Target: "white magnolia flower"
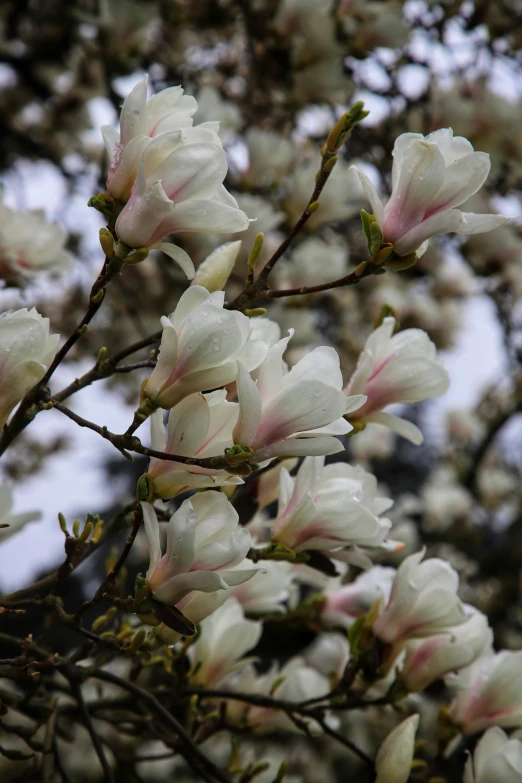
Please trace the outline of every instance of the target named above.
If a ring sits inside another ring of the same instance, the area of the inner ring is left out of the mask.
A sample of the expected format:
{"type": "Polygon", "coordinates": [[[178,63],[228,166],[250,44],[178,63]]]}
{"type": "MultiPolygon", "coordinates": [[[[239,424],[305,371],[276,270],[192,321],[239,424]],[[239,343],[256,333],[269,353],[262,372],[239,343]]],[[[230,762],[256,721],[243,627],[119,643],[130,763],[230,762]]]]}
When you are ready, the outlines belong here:
{"type": "Polygon", "coordinates": [[[417,329],[406,329],[394,335],[395,321],[394,317],[385,317],[383,322],[368,338],[358,360],[357,366],[346,388],[346,395],[361,394],[368,396],[365,404],[349,416],[350,420],[375,422],[386,426],[416,444],[421,444],[424,436],[416,426],[397,416],[382,410],[392,403],[412,403],[443,395],[449,387],[449,377],[441,361],[437,356],[435,346],[424,331],[417,329]]]}
{"type": "MultiPolygon", "coordinates": [[[[132,89],[122,105],[120,120],[120,132],[110,126],[104,125],[101,129],[110,163],[110,167],[107,181],[107,189],[114,198],[124,202],[128,200],[137,175],[142,154],[151,141],[165,134],[192,126],[192,115],[197,111],[197,101],[191,96],[184,95],[184,90],[179,86],[171,87],[160,92],[147,101],[148,78],[145,78],[132,89]]],[[[157,150],[161,151],[169,137],[164,138],[155,145],[157,150]]]]}
{"type": "Polygon", "coordinates": [[[227,676],[250,663],[252,659],[242,657],[257,645],[262,632],[262,623],[245,619],[243,607],[233,598],[231,598],[202,622],[197,640],[189,649],[189,656],[193,665],[193,673],[189,676],[192,683],[209,687],[218,685],[227,676]]]}
{"type": "Polygon", "coordinates": [[[450,629],[465,622],[467,615],[457,595],[459,583],[458,575],[450,565],[441,559],[433,558],[421,562],[424,556],[424,550],[406,558],[399,567],[395,576],[389,601],[385,609],[373,626],[374,634],[389,644],[396,644],[410,638],[420,638],[450,629]]]}
{"type": "MultiPolygon", "coordinates": [[[[250,580],[233,589],[232,595],[242,606],[245,612],[251,615],[262,615],[272,613],[282,613],[286,610],[282,603],[294,597],[295,593],[293,582],[294,578],[294,571],[292,566],[289,562],[265,561],[262,569],[250,580]]],[[[249,561],[245,561],[239,568],[249,568],[249,561]]]]}
{"type": "Polygon", "coordinates": [[[43,317],[33,308],[29,311],[24,308],[16,311],[8,311],[0,314],[0,426],[4,425],[13,408],[35,384],[41,380],[55,356],[60,335],[49,335],[49,319],[43,317]]]}
{"type": "Polygon", "coordinates": [[[522,726],[522,651],[512,651],[504,650],[495,654],[490,653],[481,657],[454,677],[448,679],[449,684],[457,688],[457,694],[449,709],[449,716],[459,727],[463,734],[471,735],[493,726],[509,728],[522,726]]]}
{"type": "Polygon", "coordinates": [[[376,760],[376,783],[407,783],[410,775],[415,745],[415,737],[419,722],[419,715],[415,713],[400,724],[386,737],[379,750],[376,760]]]}
{"type": "Polygon", "coordinates": [[[224,100],[217,89],[210,85],[205,85],[198,91],[197,100],[198,107],[194,119],[201,123],[212,121],[219,123],[219,135],[223,137],[239,129],[243,122],[241,113],[235,104],[230,101],[224,100]]]}
{"type": "Polygon", "coordinates": [[[55,223],[49,223],[41,211],[21,211],[13,210],[0,203],[0,279],[4,279],[9,284],[21,286],[42,272],[58,274],[69,269],[73,262],[73,256],[63,248],[68,236],[64,228],[55,223]]]}
{"type": "Polygon", "coordinates": [[[360,468],[341,463],[324,466],[324,457],[307,457],[294,480],[285,469],[281,469],[278,513],[271,530],[272,541],[285,545],[296,551],[311,550],[339,550],[345,547],[388,547],[386,540],[387,534],[391,527],[391,521],[379,516],[393,505],[390,499],[377,496],[377,483],[375,477],[360,468]]]}
{"type": "Polygon", "coordinates": [[[431,635],[423,639],[411,640],[406,643],[406,655],[400,676],[403,683],[409,691],[421,691],[434,681],[468,665],[492,647],[493,635],[486,616],[471,606],[464,605],[469,617],[465,622],[453,628],[448,628],[442,633],[431,635]]]}
{"type": "MultiPolygon", "coordinates": [[[[297,657],[292,659],[280,669],[274,665],[269,671],[259,675],[252,666],[246,666],[236,678],[232,678],[228,684],[232,691],[270,696],[285,701],[298,703],[310,699],[326,696],[331,689],[328,679],[314,668],[306,664],[303,658],[297,657]]],[[[280,730],[292,732],[299,731],[293,722],[281,711],[267,707],[263,707],[241,704],[231,701],[227,706],[227,716],[235,725],[247,726],[258,735],[280,730]]],[[[316,730],[316,724],[309,723],[310,730],[316,730]]]]}
{"type": "Polygon", "coordinates": [[[295,146],[293,142],[274,131],[251,126],[244,134],[244,139],[248,149],[249,164],[247,169],[242,176],[243,180],[248,184],[255,186],[268,186],[279,181],[291,166],[295,155],[295,146]]]}
{"type": "MultiPolygon", "coordinates": [[[[154,450],[186,457],[202,458],[223,456],[225,449],[233,445],[232,432],[238,417],[238,404],[226,401],[226,390],[219,390],[206,395],[198,393],[189,396],[170,411],[166,438],[162,411],[156,411],[151,417],[151,445],[154,450]]],[[[244,483],[239,477],[231,475],[226,470],[206,468],[174,461],[152,458],[149,467],[148,476],[152,483],[152,494],[160,498],[170,499],[188,490],[233,485],[244,483]]]]}
{"type": "Polygon", "coordinates": [[[257,463],[276,456],[296,456],[330,454],[343,450],[341,443],[333,436],[345,434],[353,428],[342,418],[348,407],[351,411],[361,405],[364,399],[361,395],[342,401],[340,391],[342,384],[338,355],[332,347],[318,347],[304,357],[290,371],[285,373],[282,357],[291,335],[270,347],[265,359],[259,368],[257,382],[253,381],[245,367],[240,363],[237,381],[237,388],[240,413],[234,433],[235,443],[252,448],[254,453],[251,459],[257,463]]]}
{"type": "Polygon", "coordinates": [[[310,237],[300,244],[292,253],[290,261],[281,264],[276,268],[278,288],[292,288],[302,286],[312,286],[322,284],[343,277],[347,272],[347,264],[349,257],[348,249],[343,242],[335,241],[328,241],[315,237],[310,237]]]}
{"type": "Polygon", "coordinates": [[[345,636],[339,634],[327,633],[320,633],[310,647],[305,651],[304,656],[307,664],[318,670],[323,675],[336,682],[341,678],[349,659],[350,651],[348,640],[345,636]]]}
{"type": "Polygon", "coordinates": [[[505,732],[499,727],[490,727],[476,746],[473,756],[468,758],[465,769],[463,783],[513,783],[520,783],[522,779],[522,739],[509,739],[505,732]]]}
{"type": "Polygon", "coordinates": [[[263,342],[249,339],[250,331],[250,319],[237,311],[224,310],[224,292],[216,291],[211,294],[202,286],[191,286],[182,295],[174,312],[168,317],[164,316],[161,320],[163,331],[158,362],[145,387],[145,395],[158,406],[169,409],[194,392],[214,389],[236,380],[239,360],[249,371],[258,367],[266,355],[267,347],[263,342]]]}
{"type": "Polygon", "coordinates": [[[406,256],[416,251],[423,251],[422,245],[432,236],[452,232],[467,234],[475,234],[489,231],[505,223],[508,218],[502,216],[466,213],[456,209],[480,189],[487,178],[491,165],[488,153],[475,152],[470,142],[463,137],[454,137],[451,127],[435,131],[426,137],[418,133],[404,133],[396,139],[393,152],[392,183],[392,193],[388,203],[384,206],[371,180],[361,171],[356,169],[385,242],[391,243],[396,254],[400,256],[406,256]]]}
{"type": "Polygon", "coordinates": [[[159,523],[153,505],[142,502],[144,525],[150,548],[150,562],[146,577],[148,584],[155,599],[170,606],[175,606],[183,612],[192,591],[208,593],[224,590],[252,578],[258,569],[240,570],[235,568],[244,561],[251,544],[251,537],[248,531],[238,526],[238,515],[225,496],[218,492],[209,491],[197,494],[186,500],[171,518],[167,527],[167,547],[164,556],[161,550],[159,523]]]}
{"type": "Polygon", "coordinates": [[[13,507],[12,492],[10,486],[4,482],[0,484],[0,543],[6,540],[24,527],[29,522],[39,520],[42,516],[40,511],[32,511],[15,514],[12,513],[13,507]]]}
{"type": "Polygon", "coordinates": [[[222,184],[228,169],[227,159],[219,138],[213,129],[198,127],[164,133],[146,146],[140,160],[137,176],[129,199],[116,221],[115,230],[120,240],[132,248],[154,247],[163,251],[178,263],[189,278],[194,277],[194,267],[188,254],[179,246],[161,241],[171,234],[181,232],[226,234],[245,231],[249,224],[248,218],[222,184]]]}
{"type": "Polygon", "coordinates": [[[200,285],[211,293],[224,289],[237,259],[241,245],[241,240],[233,242],[228,242],[215,249],[198,267],[196,274],[190,285],[200,285]]]}
{"type": "Polygon", "coordinates": [[[341,585],[338,579],[329,581],[325,594],[325,601],[321,617],[326,624],[348,628],[354,623],[357,618],[368,613],[378,599],[384,605],[389,599],[393,582],[396,572],[394,568],[379,566],[373,566],[370,570],[362,572],[352,583],[341,585]]]}

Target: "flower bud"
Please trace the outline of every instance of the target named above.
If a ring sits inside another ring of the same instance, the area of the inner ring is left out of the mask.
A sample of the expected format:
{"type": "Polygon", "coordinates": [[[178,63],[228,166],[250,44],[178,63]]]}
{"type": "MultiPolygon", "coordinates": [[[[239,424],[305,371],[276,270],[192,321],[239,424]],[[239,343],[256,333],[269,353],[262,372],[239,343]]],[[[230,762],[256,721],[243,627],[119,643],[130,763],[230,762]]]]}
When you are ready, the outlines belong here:
{"type": "Polygon", "coordinates": [[[473,756],[469,758],[466,764],[463,783],[513,783],[519,783],[522,779],[522,741],[518,739],[509,739],[503,730],[498,727],[492,727],[484,735],[476,747],[473,756]]]}
{"type": "Polygon", "coordinates": [[[415,714],[409,717],[393,730],[383,742],[377,755],[376,764],[376,783],[406,783],[410,775],[415,743],[415,736],[419,722],[419,715],[415,714]]]}
{"type": "Polygon", "coordinates": [[[199,266],[191,285],[200,285],[211,293],[219,290],[223,290],[234,267],[241,245],[241,241],[228,242],[215,249],[199,266]]]}

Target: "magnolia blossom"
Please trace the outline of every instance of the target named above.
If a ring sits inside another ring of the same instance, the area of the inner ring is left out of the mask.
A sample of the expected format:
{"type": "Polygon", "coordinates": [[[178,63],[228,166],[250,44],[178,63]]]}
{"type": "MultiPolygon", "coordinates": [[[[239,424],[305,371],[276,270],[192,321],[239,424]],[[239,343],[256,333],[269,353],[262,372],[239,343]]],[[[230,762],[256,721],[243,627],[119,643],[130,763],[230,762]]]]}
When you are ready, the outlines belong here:
{"type": "Polygon", "coordinates": [[[493,635],[488,623],[487,617],[473,607],[464,605],[469,619],[454,628],[447,629],[442,633],[431,635],[423,639],[407,641],[406,654],[400,677],[408,691],[422,691],[432,682],[456,670],[468,665],[491,648],[493,635]]]}
{"type": "Polygon", "coordinates": [[[344,399],[341,391],[342,383],[338,356],[333,348],[325,347],[316,348],[300,360],[289,372],[285,372],[282,357],[292,333],[271,347],[259,369],[257,382],[253,381],[245,367],[240,363],[237,380],[237,389],[240,412],[238,422],[234,430],[234,442],[253,449],[252,461],[259,462],[277,456],[295,456],[333,454],[343,449],[341,443],[333,436],[345,434],[353,429],[342,417],[347,410],[354,410],[362,404],[365,398],[360,395],[344,399]]]}
{"type": "MultiPolygon", "coordinates": [[[[328,679],[314,668],[306,664],[302,658],[296,656],[280,669],[274,665],[269,671],[259,675],[251,665],[244,667],[237,677],[231,679],[228,685],[232,691],[270,696],[284,701],[297,703],[310,699],[319,698],[328,694],[331,689],[328,679]]],[[[273,708],[256,706],[230,701],[227,707],[227,716],[233,724],[248,728],[258,735],[280,730],[294,732],[298,731],[296,725],[282,712],[273,708]]],[[[307,721],[310,730],[316,730],[316,725],[307,721]]]]}
{"type": "Polygon", "coordinates": [[[346,637],[339,634],[323,633],[318,636],[310,647],[305,651],[304,656],[307,664],[318,670],[322,674],[335,682],[339,680],[343,674],[349,659],[350,650],[348,641],[346,637]]]}
{"type": "Polygon", "coordinates": [[[251,537],[248,531],[238,526],[238,515],[223,493],[208,491],[186,500],[171,518],[167,527],[167,551],[162,555],[160,539],[160,527],[153,506],[147,502],[142,503],[145,530],[150,547],[150,562],[146,577],[150,589],[155,599],[170,606],[175,606],[182,611],[192,591],[210,593],[243,583],[254,576],[258,569],[238,570],[237,566],[243,562],[251,544],[251,537]]]}
{"type": "Polygon", "coordinates": [[[495,654],[490,653],[479,658],[472,664],[450,679],[450,684],[457,689],[457,694],[449,709],[449,715],[465,735],[472,735],[494,725],[509,728],[522,726],[522,651],[512,651],[504,650],[495,654]]]}
{"type": "Polygon", "coordinates": [[[392,193],[388,203],[384,206],[372,182],[362,171],[355,169],[372,207],[374,216],[382,232],[383,241],[392,244],[394,252],[400,256],[406,256],[416,251],[421,255],[425,241],[436,235],[452,232],[464,234],[475,234],[489,231],[505,223],[508,218],[502,216],[466,213],[456,209],[480,189],[487,178],[491,166],[488,153],[475,152],[470,142],[463,137],[454,137],[451,127],[435,131],[426,137],[419,133],[404,133],[396,139],[393,152],[392,183],[392,193]]]}
{"type": "MultiPolygon", "coordinates": [[[[283,602],[288,601],[292,603],[298,598],[298,592],[294,587],[294,571],[292,566],[289,562],[265,561],[261,570],[252,579],[232,589],[232,595],[249,615],[260,615],[272,613],[285,613],[283,602]]],[[[245,561],[239,568],[249,568],[249,561],[245,561]]]]}
{"type": "Polygon", "coordinates": [[[0,543],[4,541],[13,535],[21,529],[29,522],[39,520],[42,516],[40,511],[32,511],[15,514],[12,513],[13,507],[12,492],[10,486],[4,482],[0,484],[0,543]]]}
{"type": "MultiPolygon", "coordinates": [[[[142,154],[153,139],[157,139],[165,134],[191,127],[193,122],[192,115],[197,111],[197,103],[194,97],[185,95],[180,85],[163,90],[147,101],[148,78],[145,78],[133,88],[123,103],[120,118],[120,132],[110,126],[104,125],[101,129],[110,163],[110,167],[107,181],[107,189],[112,196],[121,201],[127,201],[129,197],[137,175],[142,154]]],[[[161,150],[165,142],[164,137],[156,146],[161,150]]]]}
{"type": "Polygon", "coordinates": [[[177,245],[161,242],[170,234],[182,232],[196,232],[226,234],[244,231],[249,225],[248,218],[222,184],[228,168],[225,152],[215,131],[209,128],[197,127],[163,134],[145,148],[139,164],[138,174],[129,199],[116,221],[115,229],[119,239],[127,245],[135,248],[156,247],[178,262],[189,278],[194,276],[194,267],[187,253],[177,245]]]}
{"type": "Polygon", "coordinates": [[[465,622],[468,616],[457,595],[459,583],[458,575],[450,565],[441,559],[434,558],[421,562],[424,556],[424,550],[406,558],[399,567],[395,576],[389,602],[373,627],[374,634],[389,644],[396,644],[407,639],[420,638],[450,629],[465,622]]]}
{"type": "Polygon", "coordinates": [[[463,783],[519,783],[522,779],[522,739],[509,739],[505,732],[499,727],[491,727],[484,735],[476,747],[473,756],[468,758],[465,769],[463,783]]]}
{"type": "Polygon", "coordinates": [[[250,319],[237,311],[224,310],[224,292],[216,291],[211,294],[205,288],[196,285],[187,289],[181,297],[175,310],[169,317],[163,316],[161,320],[163,331],[158,362],[145,386],[145,394],[156,406],[169,409],[194,392],[214,389],[234,381],[238,371],[238,360],[249,370],[257,368],[266,355],[267,347],[262,341],[249,339],[250,329],[250,319]]]}
{"type": "MultiPolygon", "coordinates": [[[[163,420],[163,412],[158,410],[151,417],[151,446],[155,450],[184,457],[202,458],[223,456],[225,449],[233,445],[232,432],[238,417],[238,404],[226,401],[226,390],[219,390],[206,395],[196,393],[186,398],[170,412],[166,438],[163,420]]],[[[244,482],[239,477],[231,475],[226,470],[206,468],[174,461],[152,458],[149,465],[148,478],[152,483],[151,489],[152,495],[166,500],[190,489],[236,485],[244,482]]]]}
{"type": "Polygon", "coordinates": [[[406,329],[394,335],[395,317],[386,317],[378,328],[368,337],[363,351],[359,357],[357,366],[345,390],[347,395],[364,394],[367,398],[366,403],[348,416],[351,421],[373,422],[384,425],[416,444],[422,443],[423,437],[419,429],[413,424],[382,409],[393,403],[412,403],[443,395],[449,387],[449,377],[441,361],[437,356],[435,346],[424,331],[417,329],[406,329]]]}
{"type": "Polygon", "coordinates": [[[199,285],[203,287],[211,293],[224,289],[230,275],[233,269],[241,247],[241,240],[233,242],[228,242],[215,249],[199,266],[191,285],[199,285]]]}
{"type": "Polygon", "coordinates": [[[389,599],[393,582],[396,572],[394,568],[379,566],[374,566],[370,569],[362,573],[351,583],[342,585],[339,580],[330,580],[325,593],[325,601],[321,616],[323,621],[329,625],[349,628],[357,618],[368,613],[376,602],[387,603],[389,599]]]}
{"type": "Polygon", "coordinates": [[[59,335],[49,335],[49,319],[41,316],[34,308],[29,311],[24,308],[16,311],[8,311],[0,314],[0,426],[4,425],[13,408],[32,387],[41,380],[55,356],[59,335]]]}
{"type": "Polygon", "coordinates": [[[41,211],[15,211],[0,203],[0,279],[4,279],[9,284],[22,286],[42,272],[57,274],[70,268],[73,262],[73,256],[63,248],[68,236],[66,230],[57,224],[48,222],[41,211]]]}
{"type": "Polygon", "coordinates": [[[415,745],[415,737],[419,722],[419,715],[415,714],[406,719],[390,733],[380,747],[376,760],[376,783],[407,783],[410,775],[415,745]]]}
{"type": "Polygon", "coordinates": [[[242,178],[246,184],[257,186],[263,185],[268,186],[275,182],[278,182],[291,166],[295,155],[295,144],[290,140],[285,138],[275,131],[262,129],[251,125],[245,133],[244,137],[248,150],[249,165],[247,170],[243,173],[242,178]]]}
{"type": "Polygon", "coordinates": [[[375,477],[360,468],[341,463],[324,466],[324,457],[307,457],[294,480],[285,469],[281,469],[278,514],[276,520],[272,524],[271,537],[274,542],[286,545],[295,551],[312,550],[339,550],[346,546],[379,547],[389,548],[386,538],[392,522],[380,515],[390,508],[393,501],[377,495],[377,483],[375,477]]]}
{"type": "Polygon", "coordinates": [[[209,687],[216,685],[233,672],[245,666],[253,659],[242,657],[257,645],[262,632],[262,623],[245,619],[243,607],[232,597],[202,622],[197,642],[189,648],[189,656],[193,665],[193,672],[190,677],[192,683],[209,687]]]}

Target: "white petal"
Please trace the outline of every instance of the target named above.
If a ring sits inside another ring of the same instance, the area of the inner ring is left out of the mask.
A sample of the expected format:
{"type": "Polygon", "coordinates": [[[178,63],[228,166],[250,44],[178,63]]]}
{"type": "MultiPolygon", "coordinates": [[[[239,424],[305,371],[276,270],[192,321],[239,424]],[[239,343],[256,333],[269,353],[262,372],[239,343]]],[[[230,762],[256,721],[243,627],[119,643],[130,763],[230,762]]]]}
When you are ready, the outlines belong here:
{"type": "Polygon", "coordinates": [[[185,202],[178,204],[169,222],[170,230],[166,233],[171,233],[179,231],[188,232],[200,232],[233,233],[246,230],[250,224],[244,212],[229,206],[210,200],[190,200],[185,202]]]}
{"type": "Polygon", "coordinates": [[[177,262],[189,280],[193,279],[195,275],[195,269],[192,261],[187,252],[180,247],[174,244],[161,242],[154,246],[163,252],[177,262]]]}
{"type": "Polygon", "coordinates": [[[160,181],[168,198],[175,203],[182,202],[188,199],[211,199],[227,172],[227,163],[225,154],[222,148],[215,144],[187,144],[175,150],[165,159],[161,165],[152,172],[151,176],[160,181]]]}
{"type": "Polygon", "coordinates": [[[458,159],[450,166],[446,170],[443,184],[425,216],[425,219],[438,212],[458,206],[475,194],[484,183],[489,173],[491,166],[489,154],[481,152],[474,152],[458,159]]]}
{"type": "Polygon", "coordinates": [[[419,428],[414,424],[393,414],[385,412],[379,412],[368,417],[367,421],[383,425],[390,429],[411,442],[415,445],[421,445],[424,439],[423,435],[419,428]]]}
{"type": "Polygon", "coordinates": [[[509,218],[501,215],[491,214],[478,214],[461,212],[459,224],[455,230],[458,233],[469,235],[483,233],[491,231],[507,222],[509,218]]]}
{"type": "Polygon", "coordinates": [[[255,462],[260,463],[278,456],[283,457],[318,456],[334,454],[344,450],[344,446],[337,438],[328,436],[320,436],[316,437],[302,437],[285,440],[271,445],[254,452],[251,459],[255,462]]]}
{"type": "Polygon", "coordinates": [[[151,577],[162,557],[161,552],[159,525],[155,511],[153,507],[150,503],[142,502],[141,506],[143,514],[144,528],[147,538],[150,552],[149,556],[150,558],[149,567],[147,573],[147,578],[151,577]]]}
{"type": "Polygon", "coordinates": [[[356,394],[346,397],[346,406],[345,415],[353,412],[357,410],[364,405],[367,400],[367,396],[363,394],[356,394]]]}
{"type": "Polygon", "coordinates": [[[417,140],[424,139],[423,135],[419,133],[404,133],[397,137],[395,141],[392,153],[393,158],[392,175],[392,189],[396,189],[399,179],[399,175],[403,165],[409,154],[409,149],[412,141],[417,140]]]}
{"type": "Polygon", "coordinates": [[[175,329],[179,330],[185,318],[198,306],[209,299],[210,294],[203,286],[193,285],[184,292],[180,298],[174,312],[170,315],[170,319],[175,329]]]}
{"type": "Polygon", "coordinates": [[[399,239],[394,245],[394,251],[400,256],[408,255],[417,250],[428,238],[441,234],[455,232],[462,229],[459,228],[461,222],[461,212],[457,209],[453,209],[440,212],[423,221],[399,239]]]}
{"type": "Polygon", "coordinates": [[[235,443],[247,446],[253,444],[261,421],[262,411],[261,399],[255,383],[251,378],[249,374],[242,364],[238,363],[238,372],[236,382],[239,406],[239,415],[238,420],[233,432],[233,438],[235,443]]]}
{"type": "Polygon", "coordinates": [[[341,389],[343,384],[339,357],[336,350],[332,347],[320,346],[304,356],[283,378],[283,387],[300,380],[318,380],[337,389],[341,389]]]}
{"type": "Polygon", "coordinates": [[[371,206],[373,214],[378,224],[382,227],[384,219],[384,206],[380,198],[374,185],[367,175],[355,166],[349,168],[355,170],[359,178],[368,200],[371,206]]]}
{"type": "Polygon", "coordinates": [[[146,77],[134,87],[124,101],[121,111],[120,122],[121,140],[122,144],[126,145],[135,137],[139,135],[147,136],[147,123],[146,104],[148,84],[148,80],[146,77]]]}

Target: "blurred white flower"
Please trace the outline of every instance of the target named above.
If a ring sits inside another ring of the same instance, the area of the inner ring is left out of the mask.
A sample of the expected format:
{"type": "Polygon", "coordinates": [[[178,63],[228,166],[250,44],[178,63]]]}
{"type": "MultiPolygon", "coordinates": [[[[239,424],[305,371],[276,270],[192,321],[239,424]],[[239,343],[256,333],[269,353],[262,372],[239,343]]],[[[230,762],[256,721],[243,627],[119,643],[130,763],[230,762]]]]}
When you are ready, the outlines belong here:
{"type": "Polygon", "coordinates": [[[386,540],[392,522],[380,515],[390,508],[392,500],[377,495],[377,483],[375,478],[358,466],[354,467],[342,462],[324,466],[324,457],[307,457],[303,462],[294,480],[284,468],[281,470],[278,513],[277,517],[271,525],[271,541],[285,545],[296,551],[313,550],[335,551],[347,547],[393,547],[386,540]]]}
{"type": "Polygon", "coordinates": [[[318,670],[323,676],[327,677],[335,683],[340,679],[343,674],[349,659],[350,650],[348,641],[345,636],[339,634],[325,633],[321,633],[304,653],[304,658],[307,664],[318,670]]]}
{"type": "Polygon", "coordinates": [[[247,170],[241,175],[246,184],[256,187],[263,186],[269,186],[279,181],[291,166],[295,155],[295,144],[274,131],[250,126],[243,136],[248,149],[249,164],[247,170]]]}
{"type": "Polygon", "coordinates": [[[451,127],[435,131],[426,137],[418,133],[404,133],[396,139],[393,152],[392,183],[392,193],[388,203],[384,206],[371,180],[360,170],[356,169],[373,211],[374,216],[382,232],[383,241],[392,244],[395,253],[400,256],[406,256],[416,251],[422,254],[424,242],[435,235],[453,232],[464,234],[475,234],[489,231],[505,223],[508,218],[498,215],[464,213],[456,209],[480,189],[488,176],[491,164],[487,153],[475,152],[470,142],[462,136],[454,137],[451,127]]]}
{"type": "Polygon", "coordinates": [[[12,492],[10,486],[3,481],[0,485],[0,543],[6,540],[24,527],[29,522],[41,519],[42,515],[40,511],[32,511],[14,514],[12,513],[13,509],[13,505],[12,492]]]}
{"type": "Polygon", "coordinates": [[[142,502],[144,525],[150,548],[150,561],[146,579],[153,595],[156,600],[183,611],[192,590],[207,593],[224,590],[248,580],[254,576],[258,569],[238,570],[237,566],[243,562],[251,544],[251,537],[248,531],[238,526],[238,515],[223,493],[208,491],[186,500],[171,518],[167,527],[167,547],[164,556],[161,550],[159,523],[153,505],[142,502]]]}
{"type": "Polygon", "coordinates": [[[519,783],[522,779],[522,739],[509,739],[505,732],[499,727],[491,727],[485,733],[475,748],[473,756],[469,756],[465,769],[463,783],[513,783],[519,783]]]}
{"type": "Polygon", "coordinates": [[[266,355],[267,347],[262,341],[249,339],[250,331],[250,319],[237,311],[228,311],[223,308],[225,295],[222,290],[211,293],[201,286],[191,286],[182,295],[174,312],[168,317],[164,316],[161,320],[163,331],[158,362],[145,387],[145,395],[159,407],[171,408],[192,393],[220,387],[235,380],[239,361],[249,370],[257,368],[266,355]]]}
{"type": "Polygon", "coordinates": [[[504,650],[495,654],[491,652],[483,656],[454,676],[448,677],[448,684],[457,689],[457,693],[449,709],[449,716],[458,726],[463,734],[471,735],[493,726],[509,728],[522,726],[522,651],[512,651],[504,650]]]}
{"type": "Polygon", "coordinates": [[[49,335],[49,319],[43,317],[33,308],[29,311],[24,308],[16,311],[8,311],[0,314],[0,427],[4,425],[13,408],[36,383],[40,382],[55,356],[60,335],[49,335]]]}
{"type": "MultiPolygon", "coordinates": [[[[267,560],[263,562],[263,568],[253,578],[233,589],[231,594],[242,606],[245,612],[251,615],[261,615],[273,613],[285,613],[285,608],[283,603],[294,597],[295,593],[294,584],[294,572],[291,564],[283,561],[279,562],[267,560]]],[[[239,568],[250,568],[249,561],[245,561],[239,568]]]]}
{"type": "Polygon", "coordinates": [[[421,497],[424,505],[426,528],[434,530],[446,530],[457,522],[467,520],[473,504],[473,499],[469,491],[459,483],[451,468],[444,466],[432,473],[428,481],[422,488],[421,497]]]}
{"type": "MultiPolygon", "coordinates": [[[[223,456],[225,449],[233,445],[232,432],[238,417],[238,404],[226,401],[226,390],[219,390],[206,395],[198,393],[189,396],[170,411],[166,438],[162,411],[156,411],[151,417],[151,445],[154,450],[186,457],[202,458],[223,456]]],[[[244,482],[239,477],[231,475],[226,470],[206,468],[174,461],[151,458],[148,475],[153,484],[152,489],[153,495],[165,499],[170,499],[190,489],[236,485],[244,482]]]]}
{"type": "Polygon", "coordinates": [[[55,275],[68,270],[73,265],[73,255],[63,248],[68,236],[66,230],[57,224],[48,222],[41,211],[24,211],[12,210],[0,202],[0,279],[5,280],[7,284],[22,286],[40,273],[45,272],[55,275]]]}
{"type": "Polygon", "coordinates": [[[324,622],[330,625],[348,628],[354,623],[357,618],[368,613],[378,599],[384,606],[389,599],[396,570],[392,568],[377,565],[359,575],[352,583],[342,585],[338,579],[329,581],[325,593],[325,602],[321,617],[324,622]]]}
{"type": "Polygon", "coordinates": [[[443,395],[449,387],[449,376],[437,354],[435,346],[424,331],[417,329],[406,329],[394,335],[395,318],[386,316],[381,324],[368,338],[358,360],[357,366],[346,388],[346,395],[361,394],[368,396],[365,404],[347,417],[352,421],[368,421],[384,425],[416,444],[422,443],[423,437],[417,426],[382,409],[393,403],[412,403],[443,395]]]}
{"type": "Polygon", "coordinates": [[[467,615],[457,595],[459,583],[458,574],[449,564],[439,558],[432,558],[421,562],[424,556],[423,550],[406,558],[399,567],[395,576],[389,601],[383,612],[374,624],[373,631],[381,639],[390,644],[396,644],[407,639],[424,637],[452,628],[465,622],[467,615]]]}
{"type": "Polygon", "coordinates": [[[406,656],[401,670],[400,677],[408,691],[421,691],[434,681],[468,665],[492,647],[493,635],[486,616],[471,606],[464,605],[468,618],[465,622],[453,628],[445,629],[443,633],[435,634],[419,640],[411,640],[406,643],[406,656]]]}
{"type": "Polygon", "coordinates": [[[379,750],[376,760],[376,783],[406,783],[410,776],[415,744],[415,737],[419,722],[419,715],[415,713],[400,724],[386,737],[379,750]]]}
{"type": "Polygon", "coordinates": [[[219,136],[224,137],[230,133],[239,129],[243,123],[241,113],[235,104],[222,98],[218,90],[209,84],[201,88],[197,96],[197,109],[194,119],[201,123],[210,122],[208,121],[219,123],[219,136]]]}
{"type": "Polygon", "coordinates": [[[234,598],[230,599],[200,623],[200,633],[196,641],[189,649],[189,657],[192,663],[192,673],[188,676],[193,684],[209,687],[216,686],[227,676],[250,663],[252,659],[242,657],[257,645],[262,631],[262,623],[245,619],[243,608],[234,598]]]}
{"type": "Polygon", "coordinates": [[[254,452],[250,460],[260,462],[276,456],[296,456],[330,454],[342,450],[342,445],[334,436],[348,433],[353,428],[342,418],[348,406],[351,410],[362,404],[364,397],[358,396],[342,401],[342,379],[339,366],[339,357],[333,348],[325,347],[316,348],[297,363],[290,371],[285,373],[282,357],[292,334],[270,347],[265,359],[259,368],[257,382],[253,381],[246,369],[240,363],[237,381],[237,388],[240,413],[234,433],[234,442],[251,448],[254,452]]]}

